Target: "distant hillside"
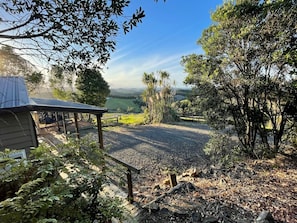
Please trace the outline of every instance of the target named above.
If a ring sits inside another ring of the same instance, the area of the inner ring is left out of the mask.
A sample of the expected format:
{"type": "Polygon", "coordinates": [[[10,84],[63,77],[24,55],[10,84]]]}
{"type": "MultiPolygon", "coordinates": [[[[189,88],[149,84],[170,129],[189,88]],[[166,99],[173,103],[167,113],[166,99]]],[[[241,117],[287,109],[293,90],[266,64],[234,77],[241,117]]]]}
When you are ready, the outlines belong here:
{"type": "Polygon", "coordinates": [[[191,94],[192,90],[190,89],[176,89],[176,95],[178,95],[182,96],[187,97],[191,94]]]}
{"type": "MultiPolygon", "coordinates": [[[[117,88],[115,89],[111,89],[110,97],[128,98],[135,98],[140,97],[144,90],[144,88],[117,88]]],[[[191,89],[176,89],[176,95],[180,95],[181,96],[186,97],[191,94],[191,89]]]]}
{"type": "Polygon", "coordinates": [[[143,93],[144,89],[145,88],[118,88],[116,89],[111,89],[110,97],[128,98],[136,98],[138,97],[143,93]]]}
{"type": "MultiPolygon", "coordinates": [[[[144,90],[144,88],[118,88],[114,89],[111,89],[111,93],[110,93],[109,97],[113,98],[117,98],[132,99],[139,98],[142,94],[144,90]]],[[[30,95],[31,97],[48,98],[53,98],[52,90],[49,88],[43,87],[45,88],[40,88],[34,92],[30,95]]],[[[180,100],[187,97],[191,94],[191,89],[176,89],[176,100],[180,100]]]]}

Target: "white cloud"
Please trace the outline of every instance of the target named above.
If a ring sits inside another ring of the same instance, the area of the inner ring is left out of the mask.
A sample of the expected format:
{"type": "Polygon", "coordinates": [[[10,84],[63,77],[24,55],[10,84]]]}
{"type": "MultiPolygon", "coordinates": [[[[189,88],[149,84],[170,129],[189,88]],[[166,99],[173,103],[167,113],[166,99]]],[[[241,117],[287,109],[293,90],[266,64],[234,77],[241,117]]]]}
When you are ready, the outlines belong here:
{"type": "Polygon", "coordinates": [[[171,76],[172,81],[175,81],[177,87],[186,87],[183,83],[184,80],[187,75],[188,74],[184,73],[182,65],[180,65],[181,57],[189,54],[194,52],[189,52],[179,53],[171,55],[161,54],[155,54],[147,55],[143,57],[129,57],[130,52],[126,51],[124,54],[114,55],[108,63],[107,65],[108,69],[105,69],[103,75],[105,79],[110,85],[113,88],[136,88],[145,87],[142,83],[142,77],[144,72],[148,73],[155,72],[162,70],[169,72],[171,76]]]}
{"type": "Polygon", "coordinates": [[[179,76],[182,74],[183,70],[182,66],[180,64],[181,54],[167,56],[163,55],[151,55],[138,58],[130,59],[125,59],[125,56],[120,57],[116,57],[117,59],[110,61],[107,66],[109,68],[105,70],[103,75],[105,80],[109,83],[112,88],[117,88],[121,87],[126,88],[134,88],[145,87],[142,83],[142,77],[144,72],[148,73],[155,72],[160,70],[164,70],[168,71],[171,75],[171,79],[177,81],[178,85],[182,85],[182,81],[179,76]]]}

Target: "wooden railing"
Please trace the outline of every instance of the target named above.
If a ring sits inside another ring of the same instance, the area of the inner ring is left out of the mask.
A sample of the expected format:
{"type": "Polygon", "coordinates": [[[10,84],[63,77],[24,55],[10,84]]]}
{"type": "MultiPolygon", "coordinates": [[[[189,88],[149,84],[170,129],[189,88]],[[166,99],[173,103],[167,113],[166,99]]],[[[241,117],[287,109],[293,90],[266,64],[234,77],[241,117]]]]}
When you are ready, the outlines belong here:
{"type": "Polygon", "coordinates": [[[102,119],[102,123],[105,127],[106,126],[113,124],[118,124],[121,117],[120,115],[116,115],[116,116],[103,117],[102,119]]]}
{"type": "Polygon", "coordinates": [[[180,116],[180,119],[183,121],[187,121],[196,122],[205,123],[205,120],[203,116],[180,116]]]}
{"type": "MultiPolygon", "coordinates": [[[[118,165],[119,165],[125,169],[126,179],[127,182],[128,196],[127,198],[130,203],[132,203],[134,202],[133,191],[132,172],[134,172],[140,175],[140,169],[139,169],[128,164],[116,158],[109,154],[106,154],[106,158],[112,161],[118,165]]],[[[106,162],[112,167],[114,167],[114,165],[110,162],[106,162]]],[[[117,170],[119,169],[114,168],[117,170]]],[[[116,176],[120,177],[119,175],[116,176]]]]}

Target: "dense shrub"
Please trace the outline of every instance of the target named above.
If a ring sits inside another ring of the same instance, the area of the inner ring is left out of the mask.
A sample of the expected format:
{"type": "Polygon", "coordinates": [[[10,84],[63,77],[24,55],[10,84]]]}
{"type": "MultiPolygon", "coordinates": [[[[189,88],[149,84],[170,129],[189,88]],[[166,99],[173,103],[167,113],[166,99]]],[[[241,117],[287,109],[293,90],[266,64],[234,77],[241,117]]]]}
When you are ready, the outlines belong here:
{"type": "Polygon", "coordinates": [[[228,135],[223,133],[219,133],[217,132],[212,134],[211,138],[205,146],[204,149],[205,154],[207,155],[213,164],[218,165],[231,165],[240,158],[240,148],[238,144],[228,135]]]}
{"type": "Polygon", "coordinates": [[[8,158],[7,153],[1,153],[2,157],[7,159],[2,162],[0,184],[1,191],[0,210],[0,222],[95,222],[108,222],[113,216],[119,219],[123,218],[123,209],[120,205],[120,200],[111,199],[102,192],[103,184],[107,183],[106,178],[106,173],[103,167],[104,165],[103,152],[97,148],[96,143],[87,140],[81,143],[75,142],[71,142],[56,149],[43,145],[33,151],[33,155],[32,159],[17,162],[8,158]]]}

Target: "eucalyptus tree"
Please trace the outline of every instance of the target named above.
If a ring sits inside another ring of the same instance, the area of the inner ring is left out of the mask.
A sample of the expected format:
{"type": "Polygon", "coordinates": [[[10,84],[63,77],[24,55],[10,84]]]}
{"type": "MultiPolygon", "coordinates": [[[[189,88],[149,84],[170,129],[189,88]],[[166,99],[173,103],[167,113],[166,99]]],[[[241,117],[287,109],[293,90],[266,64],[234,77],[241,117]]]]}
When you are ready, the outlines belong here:
{"type": "Polygon", "coordinates": [[[191,55],[183,57],[182,61],[188,74],[185,83],[195,86],[201,108],[212,126],[220,129],[231,125],[237,134],[245,152],[251,156],[255,156],[255,148],[261,145],[261,152],[267,155],[276,154],[279,150],[282,137],[294,124],[291,111],[296,111],[296,82],[297,34],[296,30],[297,6],[296,1],[282,0],[267,1],[253,0],[243,0],[239,1],[225,1],[211,16],[213,24],[203,32],[202,36],[198,41],[206,54],[200,55],[191,55]]]}
{"type": "Polygon", "coordinates": [[[146,122],[151,123],[155,123],[168,122],[177,120],[177,117],[171,105],[173,102],[175,93],[170,80],[170,74],[165,71],[159,71],[157,74],[153,73],[144,73],[142,81],[147,86],[142,95],[143,100],[146,104],[145,114],[146,116],[146,122]]]}

